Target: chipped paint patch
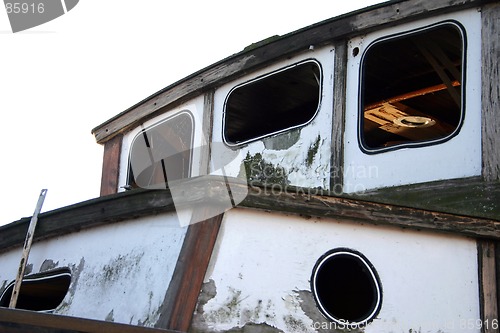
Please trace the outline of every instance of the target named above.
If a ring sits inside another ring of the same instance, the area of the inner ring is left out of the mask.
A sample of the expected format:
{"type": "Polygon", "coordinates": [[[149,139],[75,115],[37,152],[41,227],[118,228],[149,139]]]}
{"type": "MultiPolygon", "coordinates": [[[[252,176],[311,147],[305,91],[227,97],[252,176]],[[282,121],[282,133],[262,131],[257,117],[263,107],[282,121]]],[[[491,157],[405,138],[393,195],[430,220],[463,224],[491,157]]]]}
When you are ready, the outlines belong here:
{"type": "Polygon", "coordinates": [[[230,329],[225,332],[229,333],[283,333],[285,332],[281,330],[266,323],[248,323],[241,327],[235,327],[230,329]]]}
{"type": "Polygon", "coordinates": [[[260,142],[256,142],[242,149],[242,156],[246,157],[241,160],[237,176],[231,169],[226,170],[229,175],[242,178],[246,177],[250,185],[272,187],[282,189],[289,185],[307,188],[320,188],[325,189],[329,188],[330,176],[330,142],[328,138],[323,138],[318,131],[306,138],[305,135],[310,131],[309,127],[285,133],[275,137],[264,139],[260,142]]]}
{"type": "Polygon", "coordinates": [[[42,272],[46,271],[51,270],[58,267],[59,263],[60,262],[54,262],[54,261],[50,259],[46,259],[42,264],[39,271],[42,272]]]}
{"type": "Polygon", "coordinates": [[[335,332],[342,333],[346,332],[355,333],[360,333],[365,332],[365,328],[349,328],[343,327],[327,320],[320,312],[317,306],[311,291],[307,290],[297,290],[293,292],[298,296],[300,307],[307,317],[311,319],[313,323],[312,327],[319,333],[330,333],[335,332]]]}
{"type": "Polygon", "coordinates": [[[24,275],[27,275],[32,273],[33,271],[33,263],[28,264],[26,265],[24,275]]]}
{"type": "Polygon", "coordinates": [[[4,291],[9,281],[5,280],[3,280],[2,285],[0,287],[0,293],[1,295],[4,291]]]}
{"type": "Polygon", "coordinates": [[[316,139],[310,146],[308,150],[307,155],[306,163],[307,167],[311,167],[313,163],[315,157],[318,152],[320,144],[321,138],[319,134],[318,135],[316,139]]]}
{"type": "Polygon", "coordinates": [[[114,322],[114,310],[111,310],[106,317],[105,320],[106,321],[114,322]]]}
{"type": "Polygon", "coordinates": [[[276,165],[265,160],[260,152],[253,155],[247,154],[242,164],[239,176],[241,178],[244,170],[246,174],[247,180],[250,185],[262,185],[266,186],[278,184],[284,186],[288,185],[289,183],[287,175],[288,173],[286,169],[278,164],[276,165]]]}
{"type": "Polygon", "coordinates": [[[263,143],[266,149],[273,150],[285,150],[290,148],[298,142],[300,138],[301,129],[295,129],[284,133],[268,138],[263,139],[263,143]]]}
{"type": "Polygon", "coordinates": [[[66,314],[68,311],[73,301],[75,295],[76,287],[78,283],[82,270],[83,271],[85,264],[85,260],[82,256],[78,265],[72,263],[69,267],[71,272],[71,282],[66,296],[63,301],[55,311],[56,313],[61,314],[66,314]]]}
{"type": "Polygon", "coordinates": [[[217,332],[246,333],[279,333],[283,331],[271,324],[276,316],[273,309],[273,304],[271,300],[264,301],[260,299],[257,300],[255,306],[248,306],[247,301],[248,296],[242,298],[242,291],[229,287],[226,294],[228,295],[225,300],[214,309],[205,309],[206,305],[217,296],[217,289],[214,280],[210,280],[204,283],[198,299],[198,303],[195,311],[190,329],[190,333],[213,333],[217,332]],[[237,323],[233,324],[236,318],[237,323]],[[245,301],[245,305],[241,304],[245,301]]]}

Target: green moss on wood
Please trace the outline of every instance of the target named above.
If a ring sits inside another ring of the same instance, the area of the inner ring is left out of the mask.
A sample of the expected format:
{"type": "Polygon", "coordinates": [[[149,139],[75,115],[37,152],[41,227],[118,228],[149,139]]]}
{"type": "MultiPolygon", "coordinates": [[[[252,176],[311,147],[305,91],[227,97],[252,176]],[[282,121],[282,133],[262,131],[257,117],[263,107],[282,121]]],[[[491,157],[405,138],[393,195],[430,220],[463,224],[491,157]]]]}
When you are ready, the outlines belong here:
{"type": "Polygon", "coordinates": [[[278,35],[274,35],[270,37],[269,37],[257,42],[251,44],[245,47],[243,51],[245,52],[248,51],[252,50],[270,43],[280,39],[280,36],[278,35]]]}

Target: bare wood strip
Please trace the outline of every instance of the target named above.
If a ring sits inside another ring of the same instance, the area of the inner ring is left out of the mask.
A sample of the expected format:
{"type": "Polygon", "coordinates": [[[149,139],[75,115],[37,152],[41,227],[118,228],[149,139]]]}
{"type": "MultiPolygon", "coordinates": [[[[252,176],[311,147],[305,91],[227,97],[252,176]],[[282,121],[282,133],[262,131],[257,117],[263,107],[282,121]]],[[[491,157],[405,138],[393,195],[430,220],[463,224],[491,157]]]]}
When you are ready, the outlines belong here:
{"type": "Polygon", "coordinates": [[[500,180],[500,118],[497,113],[500,108],[500,35],[498,32],[498,23],[500,20],[500,5],[497,1],[497,3],[485,6],[482,11],[482,80],[483,84],[482,89],[482,158],[483,164],[482,174],[485,179],[489,181],[500,180]]]}
{"type": "Polygon", "coordinates": [[[333,104],[332,137],[331,159],[330,190],[333,191],[340,186],[343,186],[343,145],[345,118],[346,74],[347,70],[347,43],[343,41],[334,45],[335,58],[334,59],[334,70],[335,76],[333,96],[333,104]]]}
{"type": "Polygon", "coordinates": [[[191,324],[191,320],[194,312],[205,275],[217,237],[222,220],[223,214],[222,214],[206,220],[190,225],[181,250],[172,279],[170,283],[165,297],[164,308],[160,309],[161,315],[155,327],[164,327],[176,330],[187,331],[191,324]]]}
{"type": "Polygon", "coordinates": [[[481,320],[483,324],[481,333],[499,333],[498,325],[497,290],[496,280],[495,243],[491,241],[478,241],[478,250],[479,272],[481,311],[481,320]]]}
{"type": "Polygon", "coordinates": [[[120,162],[120,157],[123,135],[118,135],[113,138],[105,143],[104,147],[103,160],[102,170],[101,183],[100,195],[103,196],[111,194],[117,193],[118,189],[120,162]]]}
{"type": "Polygon", "coordinates": [[[31,219],[26,236],[24,244],[20,263],[10,301],[9,308],[16,308],[18,298],[26,266],[28,260],[35,231],[38,219],[38,216],[41,210],[47,191],[46,189],[42,189],[33,215],[31,219]]]}
{"type": "MultiPolygon", "coordinates": [[[[280,187],[277,192],[271,188],[247,187],[238,180],[230,185],[233,192],[241,190],[243,194],[248,190],[248,196],[239,206],[269,211],[356,221],[363,223],[381,224],[421,230],[421,229],[460,234],[479,238],[500,239],[500,221],[494,217],[472,217],[393,205],[393,204],[371,202],[357,198],[337,197],[324,195],[320,192],[316,195],[307,194],[305,189],[289,187],[286,192],[280,187]]],[[[75,205],[44,213],[39,216],[40,224],[34,241],[72,232],[98,225],[175,210],[171,195],[168,190],[147,191],[143,190],[134,190],[91,200],[75,205]]],[[[204,204],[214,205],[227,196],[227,185],[222,177],[212,176],[212,180],[207,184],[207,175],[202,179],[192,178],[186,186],[190,188],[185,198],[175,198],[193,206],[204,204]]],[[[29,217],[0,228],[0,249],[4,251],[14,246],[22,246],[29,221],[29,217]]]]}
{"type": "Polygon", "coordinates": [[[204,99],[203,121],[202,126],[203,135],[206,142],[206,146],[202,147],[201,168],[201,174],[208,174],[210,171],[210,165],[211,147],[213,127],[214,96],[216,91],[211,90],[205,94],[204,99]]]}
{"type": "Polygon", "coordinates": [[[65,316],[29,311],[14,309],[0,308],[0,331],[6,333],[22,333],[26,332],[39,333],[57,332],[72,333],[99,333],[103,332],[112,333],[174,333],[177,331],[149,328],[129,325],[74,317],[65,316]]]}
{"type": "Polygon", "coordinates": [[[126,131],[136,125],[142,120],[160,113],[165,107],[174,105],[243,75],[252,70],[260,68],[272,62],[293,54],[306,51],[310,45],[324,45],[357,34],[370,32],[381,27],[390,26],[406,21],[416,20],[438,14],[481,5],[495,0],[443,0],[427,1],[399,1],[373,7],[367,10],[331,19],[286,35],[273,42],[232,56],[204,69],[166,88],[102,124],[92,130],[98,143],[103,143],[119,133],[126,131]]]}

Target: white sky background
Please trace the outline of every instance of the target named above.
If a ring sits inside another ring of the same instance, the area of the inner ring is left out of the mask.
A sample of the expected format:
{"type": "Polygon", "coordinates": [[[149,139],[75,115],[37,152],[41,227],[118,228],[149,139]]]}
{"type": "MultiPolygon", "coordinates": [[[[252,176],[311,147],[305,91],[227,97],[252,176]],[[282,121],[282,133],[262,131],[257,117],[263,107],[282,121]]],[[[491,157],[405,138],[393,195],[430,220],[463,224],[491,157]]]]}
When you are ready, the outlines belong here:
{"type": "Polygon", "coordinates": [[[99,196],[103,147],[97,144],[90,132],[93,128],[159,90],[192,73],[241,50],[247,45],[277,34],[281,35],[332,17],[379,2],[374,0],[326,1],[311,0],[298,2],[277,0],[230,1],[102,0],[80,0],[77,6],[66,14],[52,21],[26,31],[12,34],[6,11],[0,7],[0,115],[3,138],[1,143],[0,172],[1,177],[0,198],[0,226],[32,215],[41,189],[48,189],[42,212],[73,204],[99,196]]]}

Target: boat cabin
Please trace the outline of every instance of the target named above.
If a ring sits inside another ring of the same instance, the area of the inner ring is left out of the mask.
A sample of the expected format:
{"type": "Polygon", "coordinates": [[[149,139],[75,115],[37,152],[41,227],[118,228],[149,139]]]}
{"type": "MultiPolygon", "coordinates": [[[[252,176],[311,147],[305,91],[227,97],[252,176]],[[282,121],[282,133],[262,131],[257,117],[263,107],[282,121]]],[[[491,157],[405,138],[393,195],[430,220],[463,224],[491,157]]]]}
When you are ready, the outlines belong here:
{"type": "Polygon", "coordinates": [[[41,214],[16,309],[7,309],[29,219],[22,219],[0,228],[0,328],[10,331],[59,329],[70,332],[143,332],[168,331],[199,332],[498,332],[500,240],[500,32],[500,3],[486,0],[390,1],[318,23],[286,35],[268,38],[163,89],[91,130],[98,144],[104,145],[101,197],[41,214]]]}

